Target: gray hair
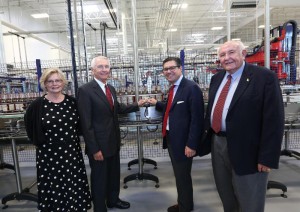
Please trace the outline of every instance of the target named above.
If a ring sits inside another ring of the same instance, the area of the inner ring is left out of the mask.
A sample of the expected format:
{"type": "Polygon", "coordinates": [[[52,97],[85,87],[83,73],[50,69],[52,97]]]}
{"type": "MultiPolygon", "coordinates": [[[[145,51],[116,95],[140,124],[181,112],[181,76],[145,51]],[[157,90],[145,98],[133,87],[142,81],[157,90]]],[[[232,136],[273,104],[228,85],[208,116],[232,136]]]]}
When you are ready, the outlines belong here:
{"type": "Polygon", "coordinates": [[[219,50],[217,50],[217,55],[219,55],[220,48],[222,47],[224,45],[229,44],[233,44],[238,47],[241,53],[242,53],[242,51],[246,49],[246,48],[243,43],[244,42],[242,42],[239,40],[232,40],[228,41],[221,45],[221,47],[217,49],[219,50]]]}
{"type": "Polygon", "coordinates": [[[102,60],[107,60],[109,64],[110,67],[110,62],[109,58],[108,58],[104,56],[96,56],[98,57],[94,57],[91,62],[91,67],[92,69],[95,68],[96,64],[96,61],[99,60],[104,59],[102,60]]]}

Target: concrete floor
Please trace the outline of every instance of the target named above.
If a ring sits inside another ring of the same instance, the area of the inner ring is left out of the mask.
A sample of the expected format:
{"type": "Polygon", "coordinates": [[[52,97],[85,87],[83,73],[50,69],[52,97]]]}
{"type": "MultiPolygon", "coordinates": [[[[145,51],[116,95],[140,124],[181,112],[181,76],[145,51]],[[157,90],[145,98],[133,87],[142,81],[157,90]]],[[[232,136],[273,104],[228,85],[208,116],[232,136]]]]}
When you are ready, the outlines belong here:
{"type": "MultiPolygon", "coordinates": [[[[153,169],[152,165],[145,164],[144,168],[144,172],[153,174],[159,178],[159,188],[156,189],[154,181],[144,180],[135,180],[127,183],[128,188],[124,189],[122,184],[120,198],[131,203],[131,208],[123,211],[130,212],[161,212],[166,211],[169,206],[176,203],[176,189],[171,165],[168,159],[158,161],[158,169],[153,169]]],[[[282,194],[281,190],[273,189],[268,190],[267,195],[265,212],[300,212],[300,161],[293,158],[282,156],[279,170],[272,170],[269,180],[280,181],[286,185],[288,190],[286,194],[288,198],[283,198],[279,195],[282,194]]],[[[212,174],[211,163],[209,157],[194,159],[193,170],[193,174],[195,212],[222,212],[222,206],[220,200],[216,191],[212,174]]],[[[13,171],[6,169],[0,171],[0,199],[9,194],[16,191],[16,183],[13,171]]],[[[0,211],[15,212],[32,212],[37,211],[35,202],[27,201],[20,201],[14,200],[7,202],[8,208],[3,209],[1,205],[0,211]]],[[[35,178],[35,167],[21,167],[21,172],[23,188],[31,184],[35,178]]],[[[122,177],[121,179],[123,184],[123,178],[133,173],[138,173],[138,166],[134,165],[131,170],[127,170],[127,163],[122,163],[121,170],[122,177]]],[[[36,186],[29,191],[36,192],[36,186]]],[[[110,212],[121,211],[116,209],[111,209],[110,212]]],[[[88,175],[91,172],[87,164],[88,175]]]]}

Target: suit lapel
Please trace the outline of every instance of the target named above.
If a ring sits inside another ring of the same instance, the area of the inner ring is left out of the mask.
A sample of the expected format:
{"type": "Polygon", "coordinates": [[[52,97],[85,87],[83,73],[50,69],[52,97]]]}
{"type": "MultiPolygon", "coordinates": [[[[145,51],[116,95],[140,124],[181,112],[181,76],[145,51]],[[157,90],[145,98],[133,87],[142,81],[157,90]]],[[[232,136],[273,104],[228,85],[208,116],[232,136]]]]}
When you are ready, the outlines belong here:
{"type": "Polygon", "coordinates": [[[97,80],[93,80],[93,89],[96,94],[100,97],[101,101],[105,103],[105,104],[108,108],[111,111],[109,103],[105,94],[99,85],[96,81],[97,80]]]}
{"type": "Polygon", "coordinates": [[[182,93],[183,92],[186,80],[184,77],[183,77],[179,85],[178,86],[176,93],[176,95],[174,96],[170,110],[172,110],[172,109],[178,100],[182,93]]]}
{"type": "Polygon", "coordinates": [[[252,78],[252,72],[250,70],[248,65],[246,63],[244,69],[244,70],[241,76],[241,78],[234,94],[231,102],[229,107],[229,111],[228,112],[232,109],[235,104],[244,92],[250,83],[252,78]]]}
{"type": "MultiPolygon", "coordinates": [[[[214,100],[219,87],[226,73],[226,71],[221,71],[216,77],[213,84],[211,84],[210,89],[209,87],[210,90],[209,95],[210,93],[209,99],[214,100]]],[[[208,110],[209,110],[208,112],[212,110],[212,108],[214,101],[209,101],[210,105],[208,105],[208,110]]]]}

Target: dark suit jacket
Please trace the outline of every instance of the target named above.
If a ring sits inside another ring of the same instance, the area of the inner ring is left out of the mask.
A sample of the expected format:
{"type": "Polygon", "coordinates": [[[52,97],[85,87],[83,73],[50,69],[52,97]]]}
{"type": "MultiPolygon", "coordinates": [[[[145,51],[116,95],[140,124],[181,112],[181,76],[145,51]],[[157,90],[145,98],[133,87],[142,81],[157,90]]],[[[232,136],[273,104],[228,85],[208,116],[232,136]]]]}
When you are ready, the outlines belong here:
{"type": "MultiPolygon", "coordinates": [[[[200,143],[201,133],[202,135],[204,124],[204,107],[203,96],[199,86],[194,82],[187,79],[183,78],[181,82],[174,97],[170,110],[169,115],[169,133],[170,141],[174,155],[175,159],[179,161],[187,159],[188,158],[184,155],[185,145],[192,149],[197,150],[200,143]]],[[[165,113],[167,102],[157,102],[156,109],[165,113]]],[[[166,140],[164,137],[163,142],[163,148],[167,148],[166,140]]]]}
{"type": "MultiPolygon", "coordinates": [[[[280,155],[284,129],[284,110],[282,97],[278,79],[274,73],[267,69],[246,63],[240,80],[230,105],[226,119],[226,128],[229,157],[234,170],[237,174],[242,175],[249,174],[257,172],[257,164],[259,163],[272,168],[278,168],[279,159],[280,155]]],[[[209,100],[205,120],[205,133],[211,134],[210,122],[211,112],[216,93],[225,74],[225,71],[221,71],[213,76],[211,80],[209,92],[209,100]]]]}
{"type": "Polygon", "coordinates": [[[94,154],[100,150],[101,150],[104,157],[109,157],[115,155],[120,149],[120,133],[118,117],[118,113],[127,113],[137,111],[139,110],[137,103],[132,104],[127,106],[118,102],[117,99],[116,92],[113,86],[108,85],[112,94],[114,101],[114,111],[110,110],[110,106],[105,94],[95,80],[92,81],[82,86],[78,90],[78,106],[83,135],[86,145],[86,153],[90,155],[94,154]]]}

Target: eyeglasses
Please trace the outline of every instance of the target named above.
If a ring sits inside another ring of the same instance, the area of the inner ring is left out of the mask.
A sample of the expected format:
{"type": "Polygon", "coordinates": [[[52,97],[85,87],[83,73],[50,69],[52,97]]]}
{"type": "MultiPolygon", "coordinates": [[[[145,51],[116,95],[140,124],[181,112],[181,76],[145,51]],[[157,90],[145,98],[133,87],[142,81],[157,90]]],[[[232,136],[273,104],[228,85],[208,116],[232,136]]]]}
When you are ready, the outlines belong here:
{"type": "Polygon", "coordinates": [[[46,83],[49,84],[55,84],[53,83],[58,84],[62,83],[63,80],[59,79],[55,79],[57,80],[47,80],[46,83]]]}
{"type": "Polygon", "coordinates": [[[172,66],[164,68],[163,69],[162,71],[165,72],[170,71],[168,70],[173,71],[176,70],[174,69],[181,67],[179,66],[172,66]]]}
{"type": "Polygon", "coordinates": [[[108,65],[99,65],[95,67],[98,69],[102,69],[100,70],[106,69],[110,69],[110,66],[108,65]]]}

